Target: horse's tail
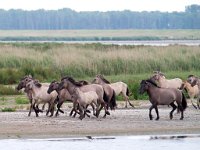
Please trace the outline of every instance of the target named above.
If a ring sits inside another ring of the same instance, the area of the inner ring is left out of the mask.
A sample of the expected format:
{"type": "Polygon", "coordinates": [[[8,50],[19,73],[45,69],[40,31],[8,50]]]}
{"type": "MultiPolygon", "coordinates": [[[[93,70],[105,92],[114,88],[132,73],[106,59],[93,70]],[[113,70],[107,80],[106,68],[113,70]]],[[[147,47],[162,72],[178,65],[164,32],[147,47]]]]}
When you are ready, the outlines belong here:
{"type": "Polygon", "coordinates": [[[103,95],[104,103],[105,101],[107,105],[109,101],[109,98],[106,93],[105,90],[103,95]]]}
{"type": "Polygon", "coordinates": [[[128,86],[127,85],[126,96],[131,96],[128,94],[130,94],[128,86]]]}
{"type": "Polygon", "coordinates": [[[114,110],[117,105],[116,102],[116,95],[114,90],[113,89],[113,94],[111,99],[110,102],[110,106],[111,110],[114,110]]]}
{"type": "Polygon", "coordinates": [[[187,107],[187,102],[185,97],[182,91],[182,102],[183,112],[187,107]]]}

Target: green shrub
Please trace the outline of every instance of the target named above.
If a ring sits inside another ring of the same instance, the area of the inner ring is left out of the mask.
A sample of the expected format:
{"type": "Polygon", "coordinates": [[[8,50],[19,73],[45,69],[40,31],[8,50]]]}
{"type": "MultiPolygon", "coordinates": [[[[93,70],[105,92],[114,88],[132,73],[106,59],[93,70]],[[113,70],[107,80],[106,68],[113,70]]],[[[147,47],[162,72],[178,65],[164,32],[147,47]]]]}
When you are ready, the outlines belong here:
{"type": "Polygon", "coordinates": [[[21,93],[17,91],[12,87],[11,86],[1,85],[0,83],[0,95],[20,95],[21,93]]]}
{"type": "Polygon", "coordinates": [[[10,108],[6,107],[0,110],[3,112],[15,112],[17,110],[14,108],[10,108]]]}
{"type": "Polygon", "coordinates": [[[29,100],[27,98],[17,97],[15,99],[16,104],[29,104],[29,100]]]}

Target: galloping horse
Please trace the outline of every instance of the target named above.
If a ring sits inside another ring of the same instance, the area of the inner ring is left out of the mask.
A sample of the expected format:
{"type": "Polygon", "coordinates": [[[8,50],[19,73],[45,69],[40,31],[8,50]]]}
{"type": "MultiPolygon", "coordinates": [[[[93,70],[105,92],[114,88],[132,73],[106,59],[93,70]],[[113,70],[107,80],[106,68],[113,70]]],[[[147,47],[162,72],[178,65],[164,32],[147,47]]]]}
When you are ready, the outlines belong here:
{"type": "MultiPolygon", "coordinates": [[[[28,115],[29,117],[31,114],[32,109],[33,111],[33,104],[32,99],[33,101],[33,95],[32,91],[28,89],[27,85],[30,81],[34,80],[32,76],[30,75],[26,75],[28,76],[24,76],[20,81],[17,87],[16,86],[16,90],[18,90],[18,91],[24,88],[24,92],[25,92],[29,100],[30,106],[29,112],[28,115]]],[[[42,85],[46,86],[50,86],[49,85],[48,83],[42,83],[42,85]]],[[[38,108],[37,109],[38,113],[40,112],[44,112],[38,108]]],[[[43,106],[43,110],[44,109],[45,103],[43,106]]]]}
{"type": "Polygon", "coordinates": [[[102,86],[103,88],[105,93],[106,93],[108,101],[107,103],[108,105],[107,107],[109,108],[110,107],[112,111],[113,108],[114,110],[117,105],[116,102],[115,94],[116,96],[115,92],[112,87],[108,84],[104,82],[103,83],[103,79],[102,81],[97,75],[92,82],[92,83],[97,84],[103,85],[102,86]]]}
{"type": "Polygon", "coordinates": [[[98,95],[97,96],[96,92],[92,91],[86,92],[82,92],[79,88],[76,88],[75,87],[74,92],[71,96],[74,103],[72,104],[74,104],[74,108],[79,108],[80,113],[80,117],[78,117],[82,120],[85,116],[87,113],[87,108],[90,104],[92,107],[93,111],[93,115],[96,116],[95,107],[96,105],[96,112],[98,109],[97,105],[98,95]]]}
{"type": "Polygon", "coordinates": [[[197,109],[197,107],[200,109],[199,101],[197,98],[197,106],[193,103],[194,98],[199,96],[199,89],[197,85],[191,86],[191,84],[189,82],[185,81],[184,81],[181,86],[180,88],[181,90],[186,89],[187,92],[191,100],[191,102],[194,108],[197,109]]]}
{"type": "Polygon", "coordinates": [[[105,94],[102,86],[100,85],[95,84],[83,85],[78,82],[77,82],[71,77],[65,77],[61,79],[61,83],[59,85],[59,90],[64,89],[62,88],[66,88],[69,92],[70,94],[74,94],[73,93],[74,88],[81,88],[79,89],[83,92],[95,91],[98,96],[98,108],[99,108],[97,112],[96,111],[96,115],[98,118],[101,109],[104,108],[105,112],[104,118],[105,116],[106,118],[106,114],[109,115],[110,115],[109,111],[107,110],[105,101],[107,101],[106,99],[104,102],[104,94],[105,94]],[[100,104],[100,109],[99,107],[100,104]]]}
{"type": "Polygon", "coordinates": [[[62,104],[66,101],[68,101],[72,102],[71,96],[68,91],[67,89],[63,89],[59,91],[58,88],[60,83],[56,81],[52,81],[47,92],[49,94],[55,90],[58,94],[57,103],[57,111],[55,115],[56,116],[60,115],[59,114],[59,110],[61,113],[64,113],[63,109],[62,111],[61,108],[62,104]]]}
{"type": "Polygon", "coordinates": [[[157,115],[156,121],[157,120],[159,120],[159,114],[158,110],[157,105],[171,105],[173,109],[172,110],[170,113],[170,119],[174,118],[173,117],[173,113],[174,111],[177,107],[174,103],[176,100],[177,106],[178,104],[178,108],[181,112],[181,116],[180,120],[183,120],[184,116],[183,113],[187,106],[187,102],[184,95],[180,90],[173,88],[161,88],[156,85],[151,79],[147,80],[142,80],[140,84],[140,90],[139,88],[140,94],[143,94],[145,92],[147,92],[150,101],[152,105],[149,110],[149,117],[151,121],[153,118],[151,112],[154,107],[157,115]]]}
{"type": "Polygon", "coordinates": [[[168,79],[166,79],[165,75],[162,73],[158,71],[155,71],[157,72],[153,72],[156,73],[151,77],[151,81],[152,80],[157,83],[158,83],[158,86],[164,88],[175,88],[177,89],[181,87],[182,81],[180,78],[168,79]]]}
{"type": "Polygon", "coordinates": [[[96,75],[95,79],[93,80],[99,84],[108,84],[114,91],[116,95],[117,96],[121,94],[122,94],[123,98],[124,97],[126,104],[125,103],[125,108],[127,108],[127,102],[130,103],[128,104],[134,108],[134,107],[133,103],[132,105],[129,99],[129,91],[128,87],[126,83],[120,81],[120,82],[111,83],[102,76],[104,75],[96,75]]]}
{"type": "Polygon", "coordinates": [[[193,75],[189,75],[187,80],[191,85],[193,88],[196,84],[198,87],[198,91],[199,89],[198,96],[197,103],[199,110],[200,108],[199,104],[200,102],[200,79],[197,77],[193,75]]]}

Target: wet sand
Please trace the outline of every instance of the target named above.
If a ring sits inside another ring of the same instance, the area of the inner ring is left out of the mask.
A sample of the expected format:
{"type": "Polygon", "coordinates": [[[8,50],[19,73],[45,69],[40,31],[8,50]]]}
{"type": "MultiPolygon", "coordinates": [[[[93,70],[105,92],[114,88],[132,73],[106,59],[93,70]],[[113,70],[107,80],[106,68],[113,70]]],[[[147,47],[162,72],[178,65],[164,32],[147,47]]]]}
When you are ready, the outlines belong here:
{"type": "MultiPolygon", "coordinates": [[[[106,118],[102,118],[104,112],[102,111],[99,118],[92,116],[90,118],[86,118],[81,121],[78,117],[75,118],[69,117],[70,106],[66,103],[64,108],[65,114],[60,114],[60,116],[51,118],[45,116],[45,113],[41,114],[37,119],[33,112],[29,118],[28,116],[28,111],[19,110],[16,112],[0,112],[0,138],[53,138],[68,137],[91,136],[101,136],[128,135],[153,135],[176,134],[200,134],[200,110],[196,110],[190,105],[186,110],[184,114],[185,116],[184,120],[179,120],[181,114],[174,113],[174,117],[171,121],[169,118],[169,113],[172,109],[164,105],[159,107],[160,117],[160,121],[150,121],[148,116],[150,103],[147,101],[138,101],[135,109],[132,108],[124,109],[123,106],[117,105],[120,107],[114,111],[111,111],[111,115],[106,118]]],[[[154,109],[152,112],[155,117],[154,109]]]]}

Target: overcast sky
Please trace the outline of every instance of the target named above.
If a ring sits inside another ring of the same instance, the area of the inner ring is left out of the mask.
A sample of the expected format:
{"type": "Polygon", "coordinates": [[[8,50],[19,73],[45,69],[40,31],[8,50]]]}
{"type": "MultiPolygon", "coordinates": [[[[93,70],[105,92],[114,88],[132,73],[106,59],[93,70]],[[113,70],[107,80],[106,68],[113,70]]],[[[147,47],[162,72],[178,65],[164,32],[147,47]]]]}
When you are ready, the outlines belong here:
{"type": "Polygon", "coordinates": [[[77,11],[100,11],[119,10],[123,10],[142,11],[166,11],[170,12],[175,11],[183,11],[185,10],[185,6],[193,4],[199,4],[200,6],[200,0],[0,0],[0,9],[20,9],[29,10],[44,9],[49,10],[53,9],[70,8],[77,11]]]}

